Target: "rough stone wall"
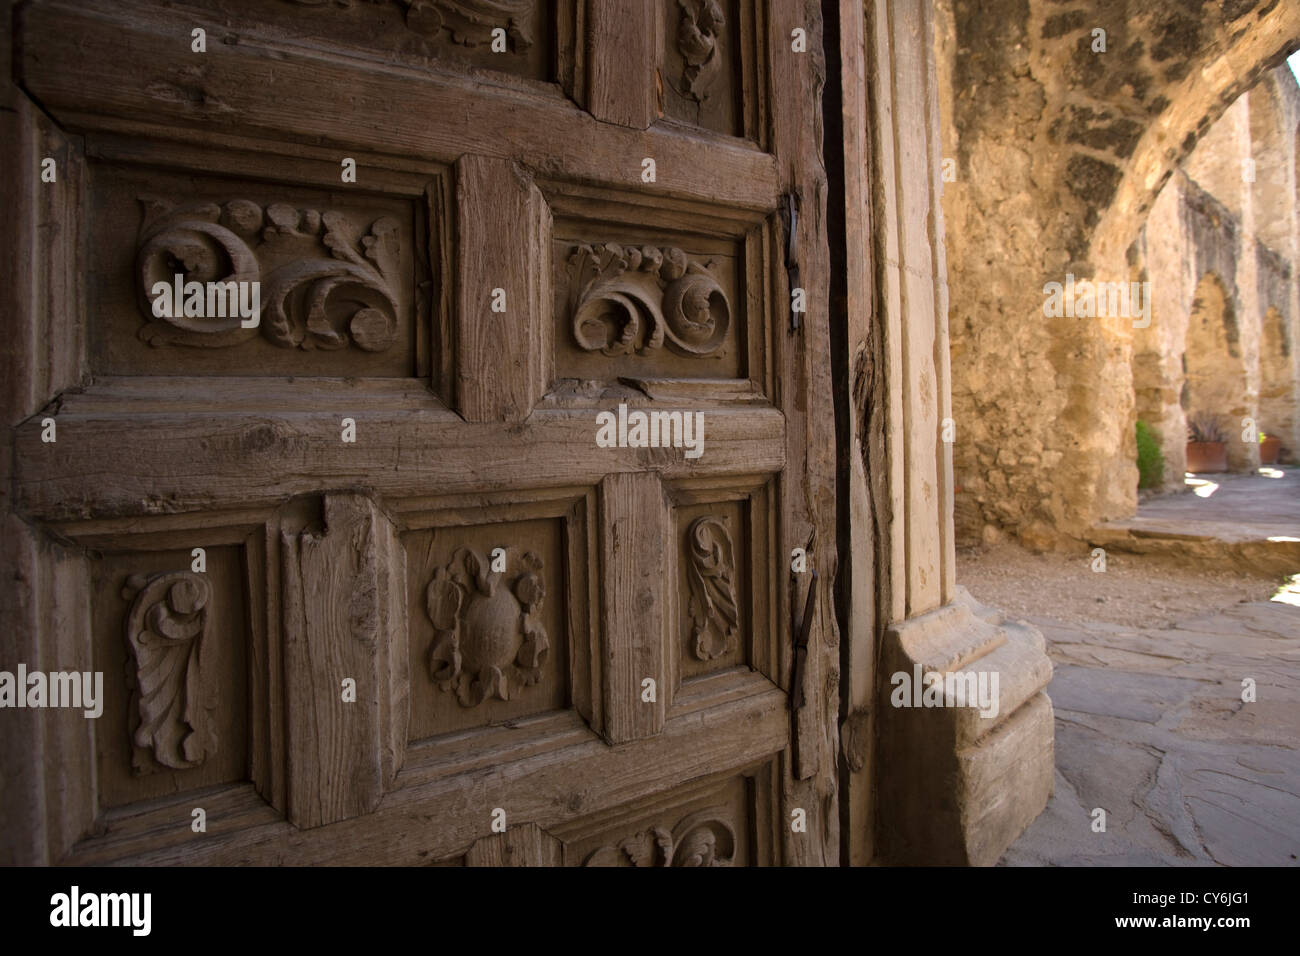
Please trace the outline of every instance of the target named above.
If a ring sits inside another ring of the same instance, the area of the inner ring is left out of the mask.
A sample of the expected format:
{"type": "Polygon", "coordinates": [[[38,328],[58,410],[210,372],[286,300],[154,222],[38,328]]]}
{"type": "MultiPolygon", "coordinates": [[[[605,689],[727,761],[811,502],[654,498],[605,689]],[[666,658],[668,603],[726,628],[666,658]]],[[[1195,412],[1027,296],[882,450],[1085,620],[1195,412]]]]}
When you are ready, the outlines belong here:
{"type": "Polygon", "coordinates": [[[993,537],[1008,529],[1032,546],[1050,546],[1081,535],[1097,522],[1130,514],[1136,506],[1132,319],[1125,317],[1045,317],[1043,285],[1072,275],[1112,282],[1143,278],[1134,242],[1162,187],[1228,105],[1300,43],[1300,5],[1269,0],[1214,3],[1120,0],[1092,3],[1039,0],[940,0],[937,37],[945,156],[953,161],[944,196],[950,288],[957,522],[959,538],[993,537]],[[1095,30],[1105,30],[1105,51],[1095,50],[1095,30]]]}

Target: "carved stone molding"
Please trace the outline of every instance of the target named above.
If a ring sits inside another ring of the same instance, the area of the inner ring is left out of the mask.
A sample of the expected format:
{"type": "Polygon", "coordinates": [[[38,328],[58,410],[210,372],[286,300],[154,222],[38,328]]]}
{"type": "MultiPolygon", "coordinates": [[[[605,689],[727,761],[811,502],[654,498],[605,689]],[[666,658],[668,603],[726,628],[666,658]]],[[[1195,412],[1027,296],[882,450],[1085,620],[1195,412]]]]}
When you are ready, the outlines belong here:
{"type": "Polygon", "coordinates": [[[738,629],[738,606],[735,583],[736,571],[733,542],[725,521],[711,516],[696,518],[689,527],[687,533],[688,562],[687,573],[691,594],[688,611],[692,621],[692,635],[694,654],[700,660],[712,660],[728,653],[734,645],[738,629]]]}
{"type": "Polygon", "coordinates": [[[234,346],[261,335],[280,347],[330,350],[354,346],[373,353],[388,349],[397,338],[399,323],[398,222],[384,216],[367,225],[338,210],[301,209],[281,202],[264,206],[246,199],[178,205],[155,199],[141,199],[145,212],[136,259],[141,308],[147,322],[138,335],[153,346],[174,345],[214,348],[234,346]],[[240,317],[155,316],[152,293],[155,282],[171,284],[178,273],[188,282],[260,282],[261,322],[257,328],[241,328],[240,317]]]}
{"type": "Polygon", "coordinates": [[[715,867],[732,865],[736,848],[735,833],[724,809],[700,811],[685,818],[671,831],[664,827],[654,827],[635,833],[614,846],[602,846],[587,857],[584,866],[685,867],[715,867]]]}
{"type": "Polygon", "coordinates": [[[165,768],[182,769],[197,767],[216,750],[217,743],[213,718],[214,703],[205,698],[201,670],[201,654],[211,590],[205,576],[189,572],[175,572],[148,576],[132,574],[123,590],[123,596],[132,602],[125,621],[125,634],[129,655],[125,670],[131,695],[129,724],[133,749],[133,766],[137,773],[151,773],[165,768]]]}
{"type": "Polygon", "coordinates": [[[725,293],[708,268],[676,247],[624,246],[614,243],[576,244],[566,261],[572,334],[580,348],[609,356],[643,354],[665,347],[687,357],[706,357],[719,350],[731,322],[731,306],[725,293]]]}
{"type": "Polygon", "coordinates": [[[550,647],[540,612],[545,593],[541,559],[530,551],[522,557],[524,571],[513,575],[491,571],[489,562],[471,548],[458,548],[447,565],[438,569],[426,590],[426,610],[436,632],[429,658],[431,679],[444,691],[454,692],[461,707],[474,707],[490,697],[509,701],[512,688],[535,684],[541,679],[542,666],[550,647]]]}
{"type": "Polygon", "coordinates": [[[678,93],[699,103],[708,98],[710,88],[719,69],[720,58],[717,49],[726,21],[722,9],[717,0],[677,0],[681,13],[677,34],[677,47],[683,59],[683,68],[678,93]]]}
{"type": "MultiPolygon", "coordinates": [[[[396,5],[404,9],[406,28],[430,39],[436,38],[445,31],[453,42],[469,47],[490,44],[493,29],[504,28],[512,42],[508,50],[515,52],[531,46],[533,41],[534,0],[360,0],[373,6],[396,5]]],[[[317,8],[352,8],[359,0],[285,0],[293,5],[317,8]]]]}

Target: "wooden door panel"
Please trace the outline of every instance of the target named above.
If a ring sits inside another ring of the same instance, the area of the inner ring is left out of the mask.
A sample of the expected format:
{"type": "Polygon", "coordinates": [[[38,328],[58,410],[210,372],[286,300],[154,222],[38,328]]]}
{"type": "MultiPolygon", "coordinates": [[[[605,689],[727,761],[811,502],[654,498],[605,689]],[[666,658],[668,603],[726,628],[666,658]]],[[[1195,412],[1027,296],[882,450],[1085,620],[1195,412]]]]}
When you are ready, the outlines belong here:
{"type": "MultiPolygon", "coordinates": [[[[309,9],[222,0],[217,10],[121,0],[87,12],[67,2],[36,3],[22,12],[22,81],[76,137],[69,167],[89,201],[68,232],[86,238],[86,287],[71,282],[45,323],[60,341],[69,324],[85,323],[84,387],[59,396],[57,443],[43,442],[40,415],[15,429],[17,508],[65,546],[68,584],[88,583],[67,653],[122,669],[118,634],[152,612],[190,636],[174,685],[190,716],[153,733],[153,779],[127,775],[125,737],[146,714],[121,685],[100,742],[69,725],[55,739],[82,766],[88,748],[112,765],[76,777],[90,794],[67,810],[62,838],[74,861],[587,865],[740,865],[833,859],[835,675],[827,641],[803,676],[813,705],[792,721],[789,551],[835,511],[826,495],[829,425],[812,418],[824,398],[825,316],[790,328],[778,158],[809,149],[767,82],[790,31],[759,3],[357,3],[309,9]],[[147,290],[177,268],[193,279],[259,276],[267,304],[257,329],[195,327],[151,314],[147,290]],[[599,447],[596,416],[620,407],[704,420],[702,456],[678,447],[599,447]],[[500,21],[510,41],[496,60],[480,28],[500,21]],[[786,822],[797,807],[818,827],[802,841],[786,822]],[[201,801],[211,823],[197,840],[186,823],[201,801]],[[208,52],[189,51],[193,26],[208,28],[208,52]],[[484,17],[458,34],[455,16],[472,6],[484,17]],[[357,182],[339,179],[342,158],[357,160],[357,182]],[[206,570],[186,569],[193,547],[209,556],[206,570]],[[129,583],[157,612],[119,596],[129,583]]],[[[799,224],[805,243],[825,242],[819,219],[799,224]]],[[[823,600],[813,634],[834,636],[823,600]]],[[[826,295],[814,262],[808,298],[826,295]]]]}

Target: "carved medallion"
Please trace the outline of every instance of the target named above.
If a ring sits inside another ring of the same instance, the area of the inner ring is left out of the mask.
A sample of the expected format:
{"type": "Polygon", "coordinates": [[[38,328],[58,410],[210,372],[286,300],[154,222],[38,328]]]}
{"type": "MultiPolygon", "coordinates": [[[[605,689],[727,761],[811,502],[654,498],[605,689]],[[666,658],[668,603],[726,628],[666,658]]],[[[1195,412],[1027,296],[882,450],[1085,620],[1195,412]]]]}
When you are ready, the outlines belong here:
{"type": "MultiPolygon", "coordinates": [[[[513,52],[532,46],[532,20],[534,13],[534,0],[363,0],[373,6],[395,5],[404,9],[407,28],[430,39],[436,38],[445,30],[453,42],[470,47],[492,43],[492,30],[502,28],[513,42],[508,49],[513,52]]],[[[352,8],[357,0],[286,0],[298,6],[352,8]]]]}
{"type": "Polygon", "coordinates": [[[708,90],[719,68],[720,58],[717,53],[717,48],[725,22],[723,11],[717,0],[678,0],[681,16],[677,36],[677,46],[684,64],[678,92],[684,97],[701,102],[709,96],[708,90]]]}
{"type": "Polygon", "coordinates": [[[431,678],[443,691],[454,692],[462,707],[473,707],[490,698],[509,700],[512,689],[538,683],[550,645],[540,614],[545,591],[542,560],[530,551],[522,557],[523,571],[514,575],[491,571],[489,563],[472,548],[459,548],[447,565],[437,570],[426,591],[426,609],[436,631],[429,658],[431,678]]]}
{"type": "Polygon", "coordinates": [[[200,203],[178,206],[159,200],[141,200],[146,212],[136,259],[141,309],[148,321],[138,335],[153,346],[168,344],[216,348],[234,346],[261,335],[282,348],[339,349],[351,345],[373,353],[389,348],[397,338],[399,309],[398,222],[385,216],[365,225],[336,210],[321,211],[277,203],[266,206],[238,198],[223,204],[200,203]],[[178,274],[187,282],[210,284],[259,282],[260,324],[245,329],[238,314],[224,316],[156,315],[152,293],[156,282],[171,285],[178,274]]]}
{"type": "Polygon", "coordinates": [[[733,542],[724,519],[707,516],[694,520],[687,530],[687,577],[691,592],[688,611],[692,622],[692,639],[695,656],[701,660],[713,660],[727,653],[733,648],[738,630],[738,606],[735,584],[736,573],[733,542]]]}
{"type": "Polygon", "coordinates": [[[217,744],[213,714],[215,704],[204,697],[201,655],[211,590],[205,576],[189,571],[149,575],[131,575],[122,594],[132,602],[125,621],[125,635],[129,653],[126,669],[127,683],[131,690],[130,721],[134,768],[138,774],[151,773],[165,768],[182,769],[196,767],[215,752],[217,744]]]}
{"type": "Polygon", "coordinates": [[[706,867],[731,866],[734,860],[736,843],[733,829],[721,810],[706,810],[684,818],[671,832],[664,827],[654,827],[634,834],[614,846],[602,846],[588,857],[584,866],[685,867],[706,867]]]}
{"type": "Polygon", "coordinates": [[[577,344],[586,351],[599,351],[608,356],[640,354],[666,347],[684,356],[703,357],[717,352],[729,328],[731,307],[721,287],[705,265],[690,259],[683,250],[673,247],[625,247],[615,243],[577,244],[566,261],[572,331],[577,344]]]}

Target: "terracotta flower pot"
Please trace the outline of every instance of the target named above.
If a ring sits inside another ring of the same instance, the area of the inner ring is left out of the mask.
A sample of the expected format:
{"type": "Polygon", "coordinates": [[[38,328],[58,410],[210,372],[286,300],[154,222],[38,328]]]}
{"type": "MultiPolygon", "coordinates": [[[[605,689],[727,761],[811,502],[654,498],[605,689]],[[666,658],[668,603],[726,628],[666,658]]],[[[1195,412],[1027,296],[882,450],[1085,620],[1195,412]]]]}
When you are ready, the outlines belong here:
{"type": "Polygon", "coordinates": [[[1260,461],[1262,465],[1271,465],[1277,463],[1281,447],[1281,437],[1269,436],[1264,438],[1260,443],[1260,461]]]}
{"type": "Polygon", "coordinates": [[[1227,472],[1227,459],[1226,442],[1194,442],[1188,441],[1186,447],[1186,470],[1191,473],[1204,473],[1227,472]]]}

